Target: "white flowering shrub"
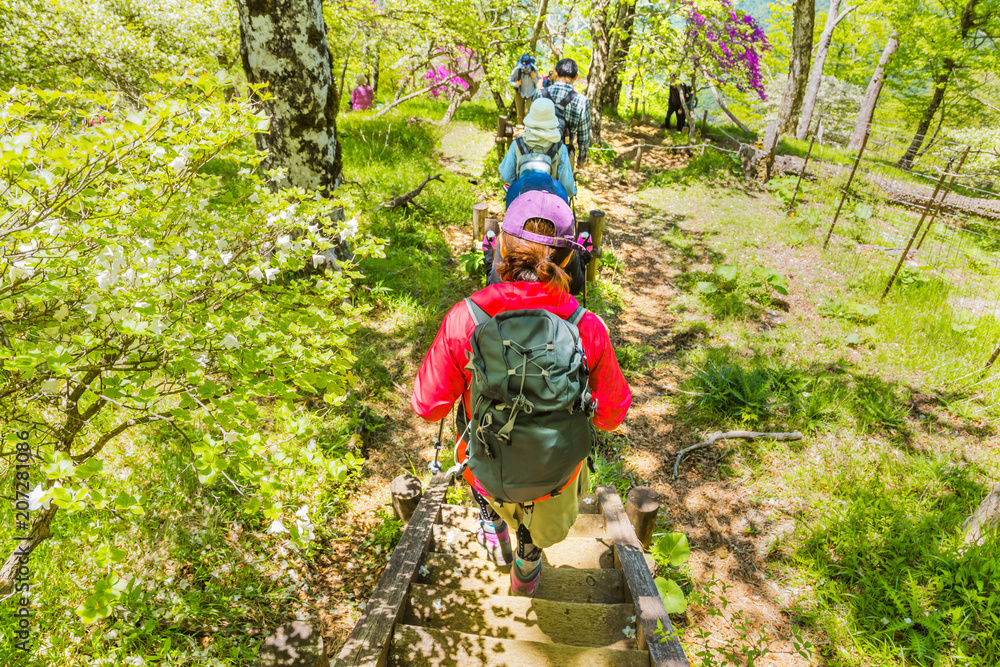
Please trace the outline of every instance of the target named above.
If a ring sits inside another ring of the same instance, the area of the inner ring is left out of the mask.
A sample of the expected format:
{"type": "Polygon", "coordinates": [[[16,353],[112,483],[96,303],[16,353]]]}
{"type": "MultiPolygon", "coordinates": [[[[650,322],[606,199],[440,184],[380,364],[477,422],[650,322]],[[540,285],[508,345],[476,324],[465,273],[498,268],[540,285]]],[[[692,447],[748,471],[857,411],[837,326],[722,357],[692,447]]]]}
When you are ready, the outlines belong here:
{"type": "Polygon", "coordinates": [[[75,2],[60,0],[4,0],[0,9],[0,80],[60,88],[72,76],[91,77],[97,85],[107,85],[134,95],[149,88],[149,72],[199,67],[233,66],[238,64],[238,26],[235,3],[218,0],[183,1],[179,0],[82,0],[75,2]]]}
{"type": "MultiPolygon", "coordinates": [[[[225,486],[251,515],[262,513],[275,533],[287,533],[292,543],[303,548],[315,537],[310,508],[283,509],[284,471],[320,466],[319,482],[341,482],[358,463],[351,455],[330,459],[312,444],[295,457],[271,454],[260,426],[262,407],[294,413],[306,398],[319,407],[340,404],[355,383],[348,343],[358,313],[347,298],[354,277],[354,261],[381,248],[358,231],[357,222],[331,223],[332,202],[297,189],[273,190],[256,172],[262,155],[253,148],[252,135],[268,126],[246,99],[229,95],[234,81],[223,71],[216,75],[156,76],[161,88],[133,106],[110,94],[13,89],[0,95],[0,418],[8,438],[28,430],[33,448],[43,460],[44,480],[36,475],[30,500],[35,523],[52,522],[58,510],[144,514],[145,497],[105,478],[104,453],[122,439],[153,428],[177,434],[203,486],[225,486]],[[331,246],[350,237],[354,255],[332,267],[331,246]],[[79,122],[101,107],[103,122],[79,122]]],[[[87,622],[106,616],[123,588],[111,572],[76,611],[87,622]]],[[[100,562],[109,567],[125,555],[111,545],[100,562]]],[[[305,425],[298,434],[303,444],[314,434],[305,425]]]]}

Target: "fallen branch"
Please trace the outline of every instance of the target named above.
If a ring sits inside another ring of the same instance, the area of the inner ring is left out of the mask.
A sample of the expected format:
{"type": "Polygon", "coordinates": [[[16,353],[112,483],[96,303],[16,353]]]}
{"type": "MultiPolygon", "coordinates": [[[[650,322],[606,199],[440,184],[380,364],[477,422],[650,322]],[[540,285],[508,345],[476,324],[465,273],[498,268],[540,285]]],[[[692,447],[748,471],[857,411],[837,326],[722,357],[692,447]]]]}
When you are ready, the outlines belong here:
{"type": "MultiPolygon", "coordinates": [[[[377,118],[381,116],[402,103],[427,92],[435,88],[442,87],[448,85],[446,82],[437,81],[423,88],[398,99],[378,110],[371,118],[377,118]]],[[[477,70],[469,70],[452,76],[460,78],[464,76],[472,73],[477,70]]]]}
{"type": "Polygon", "coordinates": [[[745,132],[755,134],[752,130],[738,119],[727,107],[720,93],[716,88],[712,81],[711,77],[708,73],[706,69],[702,68],[702,71],[705,76],[713,95],[723,112],[733,121],[735,125],[745,132]]]}
{"type": "Polygon", "coordinates": [[[394,208],[411,204],[420,208],[413,200],[417,197],[428,183],[434,179],[443,183],[440,173],[437,175],[428,177],[418,186],[413,190],[407,193],[382,204],[377,208],[394,208]]]}
{"type": "Polygon", "coordinates": [[[800,440],[802,436],[801,432],[797,431],[791,432],[774,432],[728,431],[730,432],[717,432],[710,434],[706,440],[681,450],[677,455],[674,467],[674,478],[677,478],[679,464],[683,456],[690,451],[711,445],[720,440],[739,439],[756,440],[762,438],[772,439],[778,441],[789,441],[800,440]]]}

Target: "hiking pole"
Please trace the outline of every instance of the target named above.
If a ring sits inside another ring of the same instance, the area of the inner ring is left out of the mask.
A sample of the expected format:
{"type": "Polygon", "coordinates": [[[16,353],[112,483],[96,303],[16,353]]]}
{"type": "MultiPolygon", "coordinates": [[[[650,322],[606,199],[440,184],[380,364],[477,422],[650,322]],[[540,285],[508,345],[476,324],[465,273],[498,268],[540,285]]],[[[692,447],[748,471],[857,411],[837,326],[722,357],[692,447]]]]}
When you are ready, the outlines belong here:
{"type": "Polygon", "coordinates": [[[439,455],[442,448],[442,441],[444,425],[447,418],[447,416],[440,421],[438,434],[436,439],[434,442],[435,452],[434,461],[427,466],[434,475],[440,472],[442,468],[439,462],[439,455]]]}

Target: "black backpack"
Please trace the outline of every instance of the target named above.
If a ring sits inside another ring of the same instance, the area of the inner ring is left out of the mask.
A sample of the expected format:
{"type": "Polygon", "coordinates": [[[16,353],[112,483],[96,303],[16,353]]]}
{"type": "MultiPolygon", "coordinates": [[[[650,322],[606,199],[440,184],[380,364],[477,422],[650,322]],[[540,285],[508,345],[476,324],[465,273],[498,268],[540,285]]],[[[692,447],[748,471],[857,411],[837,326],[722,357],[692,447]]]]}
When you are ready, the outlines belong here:
{"type": "Polygon", "coordinates": [[[574,101],[578,94],[574,89],[558,102],[552,96],[552,87],[539,90],[538,96],[549,99],[553,102],[555,113],[564,142],[569,147],[573,148],[573,139],[565,119],[567,110],[570,104],[574,101]]]}

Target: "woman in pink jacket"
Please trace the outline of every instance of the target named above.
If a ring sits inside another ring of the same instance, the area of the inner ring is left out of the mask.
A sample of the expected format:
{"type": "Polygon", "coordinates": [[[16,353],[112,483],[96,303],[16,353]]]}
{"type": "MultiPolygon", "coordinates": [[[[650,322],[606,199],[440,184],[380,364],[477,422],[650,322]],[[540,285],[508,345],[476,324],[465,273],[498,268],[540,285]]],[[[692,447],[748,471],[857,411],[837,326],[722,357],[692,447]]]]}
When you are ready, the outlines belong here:
{"type": "MultiPolygon", "coordinates": [[[[508,209],[500,237],[501,262],[496,268],[503,281],[475,293],[471,299],[492,318],[501,312],[523,309],[544,309],[566,320],[579,308],[577,302],[567,291],[569,277],[564,268],[571,257],[575,234],[572,211],[560,197],[544,192],[529,192],[517,198],[508,209]]],[[[518,535],[518,551],[511,570],[511,588],[516,593],[533,594],[540,578],[542,549],[564,540],[577,517],[579,494],[589,491],[589,476],[586,462],[580,462],[567,485],[557,493],[530,506],[494,501],[466,468],[464,475],[480,508],[480,527],[476,538],[498,565],[510,563],[513,557],[508,523],[518,535]]],[[[457,416],[459,434],[464,432],[472,414],[469,409],[471,372],[465,368],[471,352],[470,339],[475,327],[469,307],[461,301],[448,312],[418,372],[410,404],[416,413],[428,421],[444,420],[457,400],[463,399],[463,409],[457,416]]],[[[621,372],[606,328],[597,316],[587,311],[577,325],[589,372],[589,385],[597,406],[592,420],[595,427],[609,431],[618,427],[631,404],[632,394],[621,372]]],[[[461,436],[456,448],[456,461],[464,461],[467,444],[461,436]]]]}
{"type": "Polygon", "coordinates": [[[350,106],[351,110],[358,111],[371,109],[374,101],[374,90],[368,85],[366,76],[359,73],[356,78],[356,87],[352,92],[350,106]]]}

